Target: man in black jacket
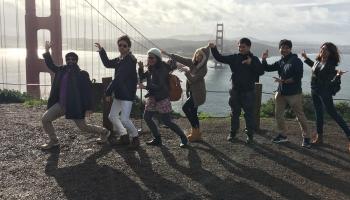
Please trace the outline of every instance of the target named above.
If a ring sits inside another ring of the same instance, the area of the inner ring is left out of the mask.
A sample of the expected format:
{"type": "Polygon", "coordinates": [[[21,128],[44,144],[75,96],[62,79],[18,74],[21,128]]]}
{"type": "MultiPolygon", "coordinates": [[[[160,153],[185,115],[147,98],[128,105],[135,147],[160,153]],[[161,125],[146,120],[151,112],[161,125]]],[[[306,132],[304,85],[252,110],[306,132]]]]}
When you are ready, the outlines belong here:
{"type": "Polygon", "coordinates": [[[55,75],[49,97],[48,102],[48,110],[43,114],[42,121],[43,127],[45,131],[49,136],[50,142],[40,146],[44,150],[50,149],[59,145],[58,140],[53,127],[52,122],[62,116],[64,116],[68,119],[72,119],[76,124],[80,130],[88,132],[96,132],[100,134],[100,138],[96,141],[102,143],[106,142],[109,134],[109,131],[103,127],[86,124],[85,116],[89,116],[92,112],[92,87],[88,72],[81,70],[77,64],[78,60],[78,56],[72,52],[66,54],[66,65],[60,66],[56,66],[53,61],[49,51],[52,46],[50,42],[46,42],[45,47],[46,53],[43,54],[44,59],[47,66],[55,75]]]}
{"type": "Polygon", "coordinates": [[[296,54],[291,53],[292,47],[292,41],[284,39],[280,41],[279,45],[279,49],[282,56],[280,60],[271,65],[268,64],[266,60],[268,56],[268,51],[264,52],[262,56],[262,63],[264,66],[266,72],[278,71],[279,78],[274,77],[275,81],[279,83],[276,95],[275,96],[275,116],[278,130],[279,134],[272,140],[275,143],[288,142],[286,134],[287,130],[285,125],[284,116],[284,112],[287,105],[289,105],[295,114],[302,130],[302,134],[303,138],[302,146],[307,148],[311,148],[310,141],[310,135],[308,127],[306,118],[303,110],[302,91],[302,84],[301,80],[303,76],[303,64],[296,54]]]}
{"type": "Polygon", "coordinates": [[[136,97],[137,83],[138,83],[136,67],[137,60],[131,52],[130,53],[131,43],[130,39],[126,34],[118,39],[118,49],[120,53],[120,56],[114,59],[110,60],[107,55],[106,51],[103,49],[99,43],[95,43],[95,45],[98,49],[101,59],[103,63],[106,68],[115,68],[115,74],[114,79],[108,87],[106,91],[106,95],[109,102],[112,95],[114,96],[112,105],[109,116],[109,119],[113,125],[114,131],[120,134],[120,137],[117,144],[124,145],[128,145],[129,143],[131,148],[137,148],[140,144],[138,136],[138,132],[136,128],[130,119],[130,115],[132,108],[133,102],[136,97]],[[131,144],[129,138],[129,137],[130,136],[131,140],[131,144]]]}
{"type": "Polygon", "coordinates": [[[222,63],[229,64],[232,74],[231,78],[232,82],[232,87],[230,91],[230,95],[229,104],[232,110],[231,117],[231,131],[227,139],[229,141],[233,141],[236,135],[239,130],[239,119],[241,112],[243,108],[246,125],[247,143],[253,143],[253,136],[256,130],[256,122],[254,113],[255,109],[255,82],[259,82],[259,76],[263,74],[264,72],[263,68],[259,59],[250,52],[251,45],[251,41],[247,38],[242,38],[238,43],[238,47],[239,53],[225,56],[221,55],[214,44],[210,42],[209,46],[214,57],[218,61],[222,63]]]}

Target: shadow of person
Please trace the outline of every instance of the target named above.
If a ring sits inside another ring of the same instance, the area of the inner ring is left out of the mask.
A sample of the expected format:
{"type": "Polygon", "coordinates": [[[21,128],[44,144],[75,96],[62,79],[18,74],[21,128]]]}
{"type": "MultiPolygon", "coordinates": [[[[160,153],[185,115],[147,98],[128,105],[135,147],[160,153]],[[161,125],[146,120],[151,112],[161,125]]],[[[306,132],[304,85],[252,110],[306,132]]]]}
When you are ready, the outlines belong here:
{"type": "Polygon", "coordinates": [[[125,161],[136,174],[143,183],[150,191],[149,198],[152,199],[186,199],[191,200],[196,199],[200,199],[198,196],[189,192],[184,188],[180,185],[173,182],[163,177],[160,174],[153,170],[153,166],[151,161],[148,155],[145,150],[140,147],[132,153],[123,149],[119,148],[115,148],[116,151],[125,161]]]}
{"type": "Polygon", "coordinates": [[[301,176],[319,184],[330,189],[337,191],[349,196],[350,194],[350,187],[349,183],[343,180],[337,178],[324,172],[314,168],[300,161],[294,159],[288,156],[269,147],[258,144],[251,148],[256,152],[269,159],[287,168],[292,171],[293,171],[301,176]]]}
{"type": "Polygon", "coordinates": [[[108,147],[103,147],[101,150],[89,156],[83,163],[73,166],[59,168],[58,165],[60,150],[58,149],[52,152],[51,153],[47,161],[45,172],[48,176],[54,177],[59,187],[61,187],[66,198],[70,200],[83,200],[126,199],[147,199],[146,193],[141,189],[139,185],[132,180],[123,173],[107,165],[99,165],[96,161],[97,159],[102,157],[112,150],[108,147]]]}
{"type": "MultiPolygon", "coordinates": [[[[225,169],[231,173],[243,178],[249,180],[256,182],[259,184],[269,188],[271,190],[289,199],[319,199],[312,196],[303,191],[297,187],[279,178],[272,176],[268,173],[260,169],[243,165],[233,160],[222,152],[218,150],[206,142],[202,141],[199,143],[206,147],[206,148],[199,146],[195,148],[203,151],[207,153],[212,155],[225,169]]],[[[250,144],[246,146],[251,146],[250,144]]]]}
{"type": "MultiPolygon", "coordinates": [[[[191,179],[196,182],[202,185],[210,194],[210,199],[257,199],[261,200],[266,199],[272,199],[266,195],[262,192],[254,188],[247,184],[242,182],[238,182],[230,178],[221,179],[217,176],[211,172],[203,168],[201,159],[198,154],[196,150],[192,147],[188,147],[188,155],[189,167],[185,167],[178,164],[173,154],[165,147],[161,148],[161,150],[166,161],[171,167],[177,170],[191,179]]],[[[213,165],[214,169],[217,168],[213,165]]]]}

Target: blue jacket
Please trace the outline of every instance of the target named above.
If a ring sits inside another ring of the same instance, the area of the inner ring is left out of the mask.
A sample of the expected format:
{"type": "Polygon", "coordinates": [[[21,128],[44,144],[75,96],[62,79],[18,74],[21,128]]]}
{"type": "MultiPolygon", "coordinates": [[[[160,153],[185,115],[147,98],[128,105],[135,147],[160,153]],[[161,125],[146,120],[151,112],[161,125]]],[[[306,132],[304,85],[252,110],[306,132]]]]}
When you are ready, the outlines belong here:
{"type": "Polygon", "coordinates": [[[303,75],[303,62],[299,59],[297,55],[292,53],[287,56],[282,58],[278,61],[272,64],[268,64],[266,60],[263,60],[262,63],[265,69],[264,70],[268,72],[277,71],[280,78],[284,80],[291,79],[292,77],[293,81],[294,82],[290,83],[283,83],[278,85],[278,87],[277,91],[286,96],[294,95],[302,93],[302,82],[301,82],[303,75]]]}

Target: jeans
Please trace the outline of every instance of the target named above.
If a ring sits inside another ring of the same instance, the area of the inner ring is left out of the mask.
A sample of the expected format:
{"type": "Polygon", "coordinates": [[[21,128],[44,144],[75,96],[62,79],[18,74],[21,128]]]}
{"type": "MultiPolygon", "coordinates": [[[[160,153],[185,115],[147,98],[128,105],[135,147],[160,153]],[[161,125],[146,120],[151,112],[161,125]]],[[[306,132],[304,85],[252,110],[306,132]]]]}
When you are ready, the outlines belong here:
{"type": "MultiPolygon", "coordinates": [[[[58,141],[54,128],[52,124],[53,121],[65,115],[65,111],[64,110],[60,105],[59,103],[56,103],[42,115],[42,122],[44,130],[49,136],[49,137],[51,141],[58,141]]],[[[73,120],[77,126],[81,131],[83,131],[91,133],[100,133],[98,134],[106,133],[108,130],[102,127],[88,124],[86,122],[84,119],[76,119],[78,120],[73,120]]]]}
{"type": "Polygon", "coordinates": [[[336,110],[333,102],[333,98],[331,93],[327,91],[322,91],[312,90],[312,98],[315,110],[316,119],[317,133],[321,135],[323,134],[324,117],[323,119],[324,112],[323,108],[325,107],[325,108],[327,112],[336,122],[342,129],[348,138],[350,139],[350,131],[348,126],[344,119],[342,117],[336,110]]]}
{"type": "Polygon", "coordinates": [[[132,108],[133,101],[125,101],[117,99],[114,98],[113,101],[110,112],[108,117],[111,122],[113,125],[113,130],[118,132],[121,135],[125,135],[129,132],[130,137],[136,137],[138,136],[138,132],[136,128],[130,119],[130,115],[132,108]]]}
{"type": "Polygon", "coordinates": [[[239,129],[240,125],[240,123],[239,118],[241,114],[241,110],[243,109],[244,113],[244,118],[245,118],[247,134],[252,135],[254,134],[256,130],[255,109],[255,90],[243,92],[232,89],[231,88],[230,93],[229,104],[231,108],[231,135],[235,135],[239,129]]]}
{"type": "MultiPolygon", "coordinates": [[[[145,111],[144,114],[144,119],[152,134],[155,139],[160,139],[160,137],[161,137],[157,126],[153,120],[154,115],[158,112],[152,111],[145,111]]],[[[170,113],[161,113],[160,116],[163,123],[173,131],[182,139],[186,137],[186,136],[182,130],[178,125],[173,122],[172,122],[171,118],[170,113]]]]}
{"type": "Polygon", "coordinates": [[[190,123],[193,128],[199,128],[199,121],[197,113],[198,111],[198,107],[195,107],[193,100],[193,98],[191,94],[183,106],[182,109],[190,123]]]}
{"type": "Polygon", "coordinates": [[[295,114],[299,123],[299,125],[302,131],[302,136],[305,138],[310,138],[310,132],[307,124],[307,120],[303,110],[303,99],[302,94],[291,95],[289,96],[281,95],[278,91],[275,96],[275,118],[277,123],[277,127],[279,132],[285,134],[287,131],[285,124],[284,114],[285,112],[286,106],[289,105],[292,110],[295,114]]]}

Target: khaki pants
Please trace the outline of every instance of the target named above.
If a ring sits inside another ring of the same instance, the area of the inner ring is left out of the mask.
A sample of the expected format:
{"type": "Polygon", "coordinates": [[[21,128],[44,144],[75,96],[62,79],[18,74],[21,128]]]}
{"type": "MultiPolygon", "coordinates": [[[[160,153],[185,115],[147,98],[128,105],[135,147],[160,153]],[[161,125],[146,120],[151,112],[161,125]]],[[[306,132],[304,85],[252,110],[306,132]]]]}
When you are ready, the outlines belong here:
{"type": "MultiPolygon", "coordinates": [[[[52,124],[53,121],[65,115],[65,112],[63,108],[57,103],[56,103],[42,115],[42,122],[44,130],[48,135],[51,141],[58,141],[54,128],[52,124]]],[[[108,130],[102,127],[98,126],[91,125],[86,123],[85,119],[81,119],[77,120],[73,120],[77,126],[81,131],[92,133],[100,133],[98,134],[106,133],[108,130]]]]}
{"type": "Polygon", "coordinates": [[[305,138],[310,138],[310,134],[307,123],[307,120],[303,110],[303,103],[302,94],[293,95],[289,96],[284,96],[277,92],[275,96],[275,116],[279,133],[285,134],[287,131],[285,124],[284,114],[286,106],[289,105],[296,116],[302,131],[302,136],[305,138]]]}

